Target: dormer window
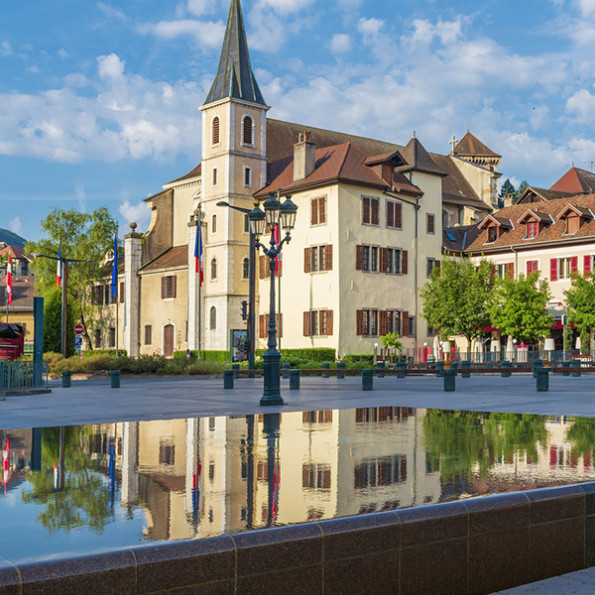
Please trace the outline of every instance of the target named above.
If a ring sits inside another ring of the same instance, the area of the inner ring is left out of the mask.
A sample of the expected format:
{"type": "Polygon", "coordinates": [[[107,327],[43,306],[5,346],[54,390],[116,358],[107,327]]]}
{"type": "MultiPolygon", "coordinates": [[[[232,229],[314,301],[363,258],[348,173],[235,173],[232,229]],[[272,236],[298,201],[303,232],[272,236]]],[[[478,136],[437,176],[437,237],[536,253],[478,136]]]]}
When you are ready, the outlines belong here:
{"type": "Polygon", "coordinates": [[[525,226],[525,235],[524,240],[532,239],[538,236],[545,226],[550,225],[553,221],[550,215],[528,209],[519,219],[518,223],[525,226]]]}
{"type": "Polygon", "coordinates": [[[539,222],[537,221],[528,221],[526,224],[526,238],[529,238],[527,239],[533,238],[537,236],[539,232],[539,222]]]}
{"type": "Polygon", "coordinates": [[[573,235],[577,233],[584,222],[593,219],[593,215],[589,209],[586,209],[569,204],[559,213],[558,218],[566,221],[566,229],[563,235],[573,235]]]}
{"type": "Polygon", "coordinates": [[[495,243],[505,232],[513,227],[512,222],[508,219],[492,215],[488,215],[479,225],[479,229],[487,229],[487,237],[484,243],[495,243]]]}
{"type": "Polygon", "coordinates": [[[498,228],[495,226],[492,226],[488,227],[488,242],[490,243],[495,242],[498,238],[498,228]]]}

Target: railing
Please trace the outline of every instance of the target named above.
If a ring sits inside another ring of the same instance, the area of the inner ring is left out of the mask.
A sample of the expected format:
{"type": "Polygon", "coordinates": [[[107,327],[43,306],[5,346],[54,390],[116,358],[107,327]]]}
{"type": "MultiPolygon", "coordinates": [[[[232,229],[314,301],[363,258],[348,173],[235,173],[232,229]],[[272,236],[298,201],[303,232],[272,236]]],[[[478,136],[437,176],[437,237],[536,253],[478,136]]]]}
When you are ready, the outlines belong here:
{"type": "Polygon", "coordinates": [[[26,388],[39,388],[48,386],[48,362],[18,361],[9,362],[7,361],[0,361],[0,392],[13,389],[26,388]]]}
{"type": "Polygon", "coordinates": [[[530,363],[536,360],[540,360],[550,362],[556,362],[577,360],[583,363],[588,362],[595,362],[595,351],[582,353],[578,350],[542,350],[534,349],[521,351],[519,349],[512,351],[472,352],[457,352],[456,359],[460,361],[470,361],[473,363],[495,363],[503,361],[508,361],[520,363],[530,363]]]}

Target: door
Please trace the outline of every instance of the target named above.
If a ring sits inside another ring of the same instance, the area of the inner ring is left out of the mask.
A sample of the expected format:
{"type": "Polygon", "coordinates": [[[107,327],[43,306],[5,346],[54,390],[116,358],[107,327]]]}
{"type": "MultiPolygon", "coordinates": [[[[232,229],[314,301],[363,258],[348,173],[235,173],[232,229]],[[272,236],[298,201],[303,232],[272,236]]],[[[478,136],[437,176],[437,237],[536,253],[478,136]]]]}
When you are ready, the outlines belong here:
{"type": "Polygon", "coordinates": [[[174,342],[174,326],[171,324],[169,324],[164,327],[164,354],[167,358],[173,356],[174,342]]]}

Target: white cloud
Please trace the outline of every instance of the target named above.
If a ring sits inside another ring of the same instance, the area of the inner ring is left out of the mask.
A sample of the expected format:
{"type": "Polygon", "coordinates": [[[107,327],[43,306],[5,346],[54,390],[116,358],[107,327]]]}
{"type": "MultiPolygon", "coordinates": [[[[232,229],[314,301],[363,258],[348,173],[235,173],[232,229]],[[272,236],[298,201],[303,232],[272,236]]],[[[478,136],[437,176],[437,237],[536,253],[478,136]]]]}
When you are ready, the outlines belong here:
{"type": "Polygon", "coordinates": [[[107,19],[108,18],[113,19],[121,21],[126,21],[126,15],[119,9],[104,3],[105,2],[98,2],[97,6],[107,19]]]}
{"type": "Polygon", "coordinates": [[[112,53],[106,56],[99,56],[97,60],[99,68],[98,71],[101,78],[119,79],[123,75],[125,67],[125,62],[121,60],[116,54],[112,53]]]}
{"type": "Polygon", "coordinates": [[[146,229],[150,219],[150,211],[144,202],[136,203],[132,203],[128,200],[126,200],[119,205],[119,212],[128,223],[132,222],[136,222],[139,230],[146,229]]]}
{"type": "Polygon", "coordinates": [[[595,0],[578,0],[577,3],[580,11],[583,16],[588,17],[595,15],[595,0]]]}
{"type": "Polygon", "coordinates": [[[335,53],[344,53],[350,51],[352,46],[350,35],[342,33],[333,35],[330,44],[331,50],[335,53]]]}
{"type": "Polygon", "coordinates": [[[5,40],[3,40],[0,44],[0,57],[7,57],[13,54],[12,46],[11,45],[9,41],[5,40]]]}
{"type": "Polygon", "coordinates": [[[383,20],[375,18],[361,18],[358,23],[358,29],[364,37],[377,35],[384,24],[383,20]]]}
{"type": "Polygon", "coordinates": [[[21,222],[20,217],[16,216],[10,221],[9,226],[10,231],[11,231],[16,234],[19,234],[21,230],[21,222]]]}
{"type": "Polygon", "coordinates": [[[256,3],[256,8],[270,8],[281,14],[291,13],[303,10],[307,6],[313,3],[315,0],[258,0],[256,3]]]}
{"type": "Polygon", "coordinates": [[[217,0],[188,0],[187,5],[187,9],[189,13],[198,16],[211,13],[217,8],[217,0]]]}
{"type": "Polygon", "coordinates": [[[204,22],[188,19],[182,19],[174,21],[163,21],[156,23],[146,23],[142,24],[137,27],[138,32],[147,35],[153,35],[159,38],[169,40],[181,37],[190,37],[195,43],[198,48],[219,48],[224,36],[225,26],[221,21],[213,22],[204,22]]]}
{"type": "Polygon", "coordinates": [[[568,112],[576,117],[578,121],[587,124],[593,125],[595,114],[595,96],[585,89],[581,89],[568,98],[566,104],[566,108],[568,112]]]}

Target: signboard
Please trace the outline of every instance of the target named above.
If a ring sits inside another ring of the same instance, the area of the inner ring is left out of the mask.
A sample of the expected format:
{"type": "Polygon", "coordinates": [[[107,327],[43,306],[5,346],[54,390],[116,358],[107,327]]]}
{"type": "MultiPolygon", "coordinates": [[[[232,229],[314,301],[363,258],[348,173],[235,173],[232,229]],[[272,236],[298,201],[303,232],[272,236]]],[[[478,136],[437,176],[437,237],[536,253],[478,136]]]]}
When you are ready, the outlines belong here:
{"type": "Polygon", "coordinates": [[[81,346],[83,343],[83,338],[81,335],[77,335],[76,337],[75,335],[74,342],[75,346],[81,346]]]}
{"type": "Polygon", "coordinates": [[[231,341],[230,355],[232,362],[240,362],[248,359],[248,349],[247,345],[248,343],[247,339],[248,339],[247,331],[243,329],[230,329],[231,341]]]}
{"type": "Polygon", "coordinates": [[[82,324],[76,324],[73,329],[75,334],[78,335],[82,335],[84,331],[84,328],[82,324]]]}

